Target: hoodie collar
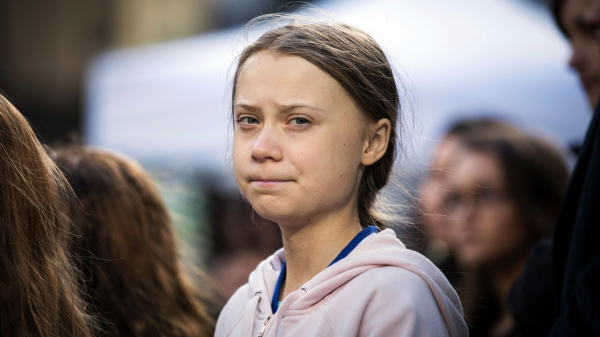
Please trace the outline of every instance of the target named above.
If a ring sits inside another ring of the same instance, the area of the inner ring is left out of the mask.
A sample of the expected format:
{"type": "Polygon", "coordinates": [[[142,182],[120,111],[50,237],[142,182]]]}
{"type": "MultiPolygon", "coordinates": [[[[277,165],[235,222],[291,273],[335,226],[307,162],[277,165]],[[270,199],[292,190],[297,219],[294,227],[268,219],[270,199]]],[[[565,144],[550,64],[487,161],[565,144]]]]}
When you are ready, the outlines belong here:
{"type": "MultiPolygon", "coordinates": [[[[369,236],[343,259],[323,270],[310,280],[299,290],[293,292],[283,301],[279,311],[284,313],[289,310],[298,311],[312,307],[333,291],[359,275],[373,268],[385,266],[392,266],[406,269],[420,276],[428,285],[436,301],[440,307],[454,307],[462,316],[462,306],[457,295],[438,268],[422,255],[408,249],[398,240],[394,231],[389,228],[374,235],[369,236]]],[[[272,314],[270,301],[273,297],[275,285],[285,259],[283,249],[282,248],[266,260],[260,263],[256,270],[250,275],[249,285],[255,295],[251,305],[261,318],[272,314]]],[[[441,310],[443,318],[447,326],[453,326],[453,314],[448,310],[441,310]]],[[[248,307],[247,311],[253,310],[248,307]]]]}
{"type": "MultiPolygon", "coordinates": [[[[327,267],[329,267],[346,257],[353,250],[367,237],[372,234],[376,234],[378,230],[376,226],[368,226],[360,231],[346,246],[337,256],[327,267]]],[[[271,301],[271,308],[273,313],[277,312],[279,305],[279,298],[280,288],[285,278],[286,270],[286,262],[284,259],[282,267],[277,280],[275,286],[273,294],[271,301]]]]}

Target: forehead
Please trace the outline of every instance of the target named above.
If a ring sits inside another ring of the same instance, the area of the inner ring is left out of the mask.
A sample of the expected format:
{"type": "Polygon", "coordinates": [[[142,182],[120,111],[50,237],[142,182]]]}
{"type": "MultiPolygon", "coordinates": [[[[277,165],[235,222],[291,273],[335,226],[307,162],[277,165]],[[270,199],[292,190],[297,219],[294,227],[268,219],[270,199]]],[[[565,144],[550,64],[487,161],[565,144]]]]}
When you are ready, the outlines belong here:
{"type": "Polygon", "coordinates": [[[238,80],[235,100],[242,98],[246,99],[263,97],[267,93],[271,98],[275,95],[282,99],[307,98],[317,99],[336,98],[344,91],[339,83],[323,70],[299,56],[278,54],[267,50],[263,50],[256,53],[248,58],[242,66],[238,80]]]}
{"type": "Polygon", "coordinates": [[[437,148],[434,153],[433,160],[433,169],[446,169],[453,165],[462,149],[460,143],[460,138],[452,136],[447,136],[440,142],[437,148]]]}
{"type": "Polygon", "coordinates": [[[462,187],[466,188],[481,187],[498,187],[503,184],[504,180],[502,170],[498,161],[493,155],[481,152],[469,151],[470,152],[465,152],[457,162],[457,168],[454,181],[458,188],[462,187]]]}

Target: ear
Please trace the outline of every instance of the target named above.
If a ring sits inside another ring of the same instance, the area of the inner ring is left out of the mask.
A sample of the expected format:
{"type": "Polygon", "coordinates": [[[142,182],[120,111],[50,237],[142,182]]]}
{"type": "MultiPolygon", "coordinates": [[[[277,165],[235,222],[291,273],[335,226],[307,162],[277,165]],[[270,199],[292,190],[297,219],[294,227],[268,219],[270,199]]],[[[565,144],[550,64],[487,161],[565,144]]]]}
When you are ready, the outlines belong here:
{"type": "Polygon", "coordinates": [[[391,132],[391,122],[386,118],[378,120],[379,121],[370,125],[367,131],[367,139],[365,140],[365,144],[362,156],[361,163],[366,166],[371,165],[378,161],[386,152],[388,145],[391,132]]]}

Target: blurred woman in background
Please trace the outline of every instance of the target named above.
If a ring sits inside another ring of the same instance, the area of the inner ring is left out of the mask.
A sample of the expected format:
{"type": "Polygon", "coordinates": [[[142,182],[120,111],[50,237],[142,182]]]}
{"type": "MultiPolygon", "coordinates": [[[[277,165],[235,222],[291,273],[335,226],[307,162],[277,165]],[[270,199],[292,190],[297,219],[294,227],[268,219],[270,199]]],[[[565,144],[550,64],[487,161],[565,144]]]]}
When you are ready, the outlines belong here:
{"type": "Polygon", "coordinates": [[[149,175],[132,160],[113,154],[82,147],[72,147],[53,152],[52,157],[64,174],[81,202],[81,210],[71,215],[81,235],[72,246],[72,253],[80,257],[81,270],[85,275],[85,289],[97,315],[103,319],[104,336],[211,336],[215,325],[202,300],[204,294],[184,273],[184,267],[179,258],[175,238],[167,209],[149,175]]]}
{"type": "Polygon", "coordinates": [[[541,238],[550,236],[568,180],[568,170],[558,150],[542,140],[515,131],[507,133],[499,132],[482,137],[468,137],[462,140],[462,149],[457,155],[455,170],[450,177],[449,190],[444,199],[444,204],[451,216],[450,246],[460,267],[466,272],[465,292],[462,298],[466,317],[471,323],[471,336],[516,336],[514,320],[507,307],[507,294],[523,271],[531,245],[541,238]]]}
{"type": "Polygon", "coordinates": [[[10,102],[0,95],[0,304],[0,336],[72,336],[83,337],[92,335],[77,286],[76,273],[67,254],[67,246],[72,233],[66,213],[74,198],[63,176],[47,155],[27,121],[10,102]]]}
{"type": "Polygon", "coordinates": [[[448,211],[442,202],[449,191],[450,176],[456,171],[457,161],[464,142],[473,139],[479,139],[496,135],[519,134],[518,130],[509,124],[490,118],[479,118],[477,119],[466,119],[457,121],[450,126],[432,155],[431,161],[421,182],[418,193],[420,220],[419,218],[420,228],[424,235],[425,243],[422,248],[417,246],[417,250],[422,252],[440,268],[452,285],[456,287],[461,277],[453,257],[449,251],[449,243],[451,235],[451,223],[448,211]]]}

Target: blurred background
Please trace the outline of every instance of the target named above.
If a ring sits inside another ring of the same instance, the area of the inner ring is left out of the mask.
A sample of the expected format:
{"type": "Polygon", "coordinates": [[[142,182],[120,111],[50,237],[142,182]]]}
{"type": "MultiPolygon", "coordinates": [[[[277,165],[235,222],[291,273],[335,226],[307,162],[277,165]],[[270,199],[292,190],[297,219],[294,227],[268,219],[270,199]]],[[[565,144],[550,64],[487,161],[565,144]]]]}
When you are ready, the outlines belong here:
{"type": "MultiPolygon", "coordinates": [[[[278,227],[254,214],[239,194],[228,170],[230,77],[236,55],[257,33],[241,34],[243,25],[258,14],[298,10],[298,3],[281,0],[59,0],[48,2],[29,0],[0,0],[0,89],[31,122],[44,142],[51,145],[79,140],[85,144],[119,151],[140,161],[155,177],[173,214],[177,228],[203,267],[219,281],[228,296],[245,281],[257,263],[282,245],[278,227]]],[[[369,33],[381,44],[398,72],[403,87],[404,151],[399,163],[398,178],[411,193],[416,190],[433,148],[438,145],[448,125],[460,118],[494,117],[552,141],[571,161],[584,136],[591,114],[575,74],[568,69],[569,46],[552,21],[546,1],[520,0],[455,0],[451,2],[430,0],[330,0],[311,2],[340,21],[355,25],[369,33]]]]}

